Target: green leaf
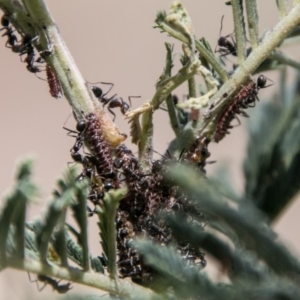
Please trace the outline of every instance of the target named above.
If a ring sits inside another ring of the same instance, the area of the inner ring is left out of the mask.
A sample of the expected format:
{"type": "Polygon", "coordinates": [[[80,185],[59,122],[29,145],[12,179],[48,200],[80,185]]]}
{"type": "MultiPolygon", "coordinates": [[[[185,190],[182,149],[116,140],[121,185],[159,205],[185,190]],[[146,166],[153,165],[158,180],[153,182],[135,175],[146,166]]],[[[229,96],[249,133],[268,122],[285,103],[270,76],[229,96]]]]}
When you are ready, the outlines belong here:
{"type": "Polygon", "coordinates": [[[97,207],[97,211],[99,219],[98,225],[100,230],[101,243],[104,253],[107,258],[108,262],[107,269],[111,278],[115,279],[117,274],[116,265],[116,256],[117,252],[116,241],[116,226],[115,221],[117,208],[121,199],[123,199],[127,192],[127,189],[121,189],[117,190],[110,190],[105,196],[101,207],[97,207]]]}
{"type": "MultiPolygon", "coordinates": [[[[298,179],[300,175],[300,151],[299,147],[300,139],[300,94],[298,89],[296,89],[292,100],[273,97],[273,101],[267,102],[260,105],[260,109],[252,116],[249,130],[250,135],[246,159],[244,163],[244,171],[246,179],[245,197],[250,200],[273,221],[290,202],[300,189],[300,183],[298,179]]],[[[300,76],[295,83],[296,88],[300,83],[300,76]]]]}

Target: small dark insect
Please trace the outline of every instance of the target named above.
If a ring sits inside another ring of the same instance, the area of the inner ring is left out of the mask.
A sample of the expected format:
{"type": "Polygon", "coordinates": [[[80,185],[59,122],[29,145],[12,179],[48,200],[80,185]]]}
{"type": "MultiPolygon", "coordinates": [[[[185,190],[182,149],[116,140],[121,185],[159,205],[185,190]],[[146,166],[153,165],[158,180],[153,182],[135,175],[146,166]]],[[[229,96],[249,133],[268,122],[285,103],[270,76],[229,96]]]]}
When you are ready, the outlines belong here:
{"type": "Polygon", "coordinates": [[[223,14],[221,21],[220,37],[218,40],[218,44],[215,50],[215,52],[219,52],[223,54],[220,56],[226,56],[230,54],[234,56],[237,56],[237,51],[235,43],[232,40],[232,42],[227,39],[230,36],[232,36],[232,34],[230,34],[224,37],[222,36],[221,35],[223,24],[223,20],[224,16],[223,14]],[[219,47],[218,51],[217,48],[217,47],[219,47]]]}
{"type": "Polygon", "coordinates": [[[16,45],[14,45],[10,47],[14,53],[21,53],[20,55],[26,54],[27,48],[30,43],[38,37],[32,39],[31,35],[27,34],[23,36],[22,41],[20,44],[16,45]]]}
{"type": "Polygon", "coordinates": [[[8,28],[10,22],[9,21],[9,17],[7,15],[3,15],[1,19],[1,25],[4,27],[0,29],[0,31],[6,29],[7,29],[7,26],[8,28]]]}
{"type": "Polygon", "coordinates": [[[38,291],[42,291],[48,283],[51,287],[52,285],[53,290],[57,291],[58,293],[63,294],[67,292],[71,289],[72,289],[71,284],[70,282],[66,284],[59,284],[60,281],[54,280],[53,278],[40,274],[37,275],[37,279],[36,280],[32,280],[30,277],[29,272],[28,274],[30,282],[36,282],[38,290],[38,291]],[[39,287],[38,282],[39,280],[45,284],[41,287],[39,287]]]}
{"type": "Polygon", "coordinates": [[[51,66],[47,64],[46,69],[47,81],[50,89],[49,91],[52,97],[56,98],[61,98],[63,95],[62,89],[59,81],[54,71],[51,67],[51,66]]]}
{"type": "Polygon", "coordinates": [[[35,39],[34,37],[33,39],[28,35],[25,42],[24,43],[25,37],[24,38],[23,43],[23,47],[21,51],[20,52],[20,56],[27,54],[25,55],[27,55],[24,61],[27,65],[26,67],[29,72],[33,73],[39,78],[43,80],[45,80],[36,75],[36,73],[41,72],[44,70],[34,64],[35,62],[35,51],[33,46],[32,43],[35,39]]]}
{"type": "Polygon", "coordinates": [[[18,41],[17,36],[13,33],[14,31],[13,27],[10,24],[9,18],[7,15],[3,15],[1,19],[1,25],[4,27],[0,29],[1,30],[6,30],[6,32],[1,36],[6,36],[8,37],[7,41],[5,45],[6,47],[11,48],[15,46],[15,45],[18,41]]]}
{"type": "MultiPolygon", "coordinates": [[[[103,93],[103,91],[100,87],[96,86],[92,86],[90,87],[95,96],[103,105],[103,107],[108,104],[108,109],[110,113],[114,116],[112,121],[114,121],[116,116],[114,112],[111,110],[114,108],[119,107],[122,113],[123,114],[124,114],[128,111],[130,107],[129,104],[124,101],[122,97],[117,97],[117,94],[114,94],[114,95],[110,97],[106,97],[106,95],[110,92],[114,85],[115,84],[111,83],[100,82],[98,83],[111,85],[107,92],[103,93]]],[[[131,104],[131,97],[129,97],[129,100],[131,104]]]]}
{"type": "Polygon", "coordinates": [[[71,130],[65,127],[62,128],[68,131],[68,136],[75,137],[76,139],[74,146],[71,148],[70,153],[71,151],[71,156],[75,163],[79,163],[83,165],[83,172],[79,175],[77,179],[81,182],[86,177],[91,179],[92,177],[97,164],[97,160],[94,156],[88,155],[84,155],[79,152],[83,146],[84,144],[85,136],[85,132],[87,127],[87,123],[86,120],[82,120],[77,123],[76,127],[77,131],[71,130]]]}
{"type": "Polygon", "coordinates": [[[231,124],[232,120],[236,118],[240,125],[240,121],[236,115],[240,115],[245,117],[249,117],[247,113],[243,110],[253,106],[254,108],[256,100],[259,100],[257,96],[260,89],[268,87],[266,84],[267,80],[264,75],[259,75],[256,83],[252,80],[245,86],[242,87],[242,88],[233,100],[233,101],[225,111],[221,115],[218,122],[216,130],[214,135],[214,139],[217,143],[224,138],[226,134],[229,134],[229,129],[233,128],[231,124]]]}
{"type": "Polygon", "coordinates": [[[14,32],[13,28],[10,24],[8,16],[4,15],[1,19],[1,23],[4,27],[1,30],[5,29],[7,31],[1,36],[8,36],[8,39],[5,45],[7,47],[11,49],[12,49],[12,51],[16,53],[20,53],[20,56],[27,54],[27,56],[24,61],[28,64],[27,65],[26,67],[29,72],[33,73],[39,78],[43,80],[45,80],[36,75],[36,73],[43,71],[42,69],[34,64],[35,60],[35,56],[34,47],[33,48],[32,43],[37,37],[33,38],[29,35],[28,34],[24,35],[21,43],[17,45],[18,41],[17,38],[15,34],[12,33],[14,32]]]}

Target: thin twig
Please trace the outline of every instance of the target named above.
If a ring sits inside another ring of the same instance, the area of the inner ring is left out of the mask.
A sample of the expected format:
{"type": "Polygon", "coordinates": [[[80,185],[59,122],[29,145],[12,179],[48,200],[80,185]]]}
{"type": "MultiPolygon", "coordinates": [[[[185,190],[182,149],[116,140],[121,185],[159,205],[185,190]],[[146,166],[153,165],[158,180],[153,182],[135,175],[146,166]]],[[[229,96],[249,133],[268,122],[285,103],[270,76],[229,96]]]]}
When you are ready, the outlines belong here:
{"type": "Polygon", "coordinates": [[[258,45],[259,41],[258,20],[257,5],[256,0],[247,0],[245,1],[246,5],[246,9],[248,24],[249,33],[250,37],[250,41],[252,49],[255,49],[258,45]]]}
{"type": "Polygon", "coordinates": [[[281,20],[282,18],[286,17],[287,13],[287,8],[286,4],[287,6],[286,0],[276,0],[277,5],[280,15],[281,20]]]}
{"type": "Polygon", "coordinates": [[[240,65],[244,62],[246,55],[245,56],[246,48],[246,39],[245,26],[243,12],[243,7],[242,0],[233,0],[231,1],[232,7],[235,33],[237,49],[237,53],[238,61],[240,65]]]}
{"type": "MultiPolygon", "coordinates": [[[[167,109],[168,107],[168,113],[170,121],[171,126],[174,132],[177,137],[180,135],[181,131],[180,125],[178,119],[175,109],[175,104],[174,106],[173,98],[171,94],[169,94],[169,95],[166,99],[167,109]]],[[[174,46],[169,43],[165,43],[166,48],[167,52],[166,59],[166,66],[164,71],[165,77],[166,75],[169,79],[170,78],[172,73],[171,73],[173,66],[173,47],[174,46]]]]}
{"type": "Polygon", "coordinates": [[[273,52],[269,58],[272,59],[273,59],[281,63],[292,67],[298,70],[300,70],[300,63],[296,61],[292,58],[278,50],[274,51],[273,52]]]}
{"type": "MultiPolygon", "coordinates": [[[[200,55],[204,57],[211,65],[213,68],[218,74],[223,82],[227,81],[229,77],[228,75],[214,55],[207,50],[199,40],[195,41],[197,51],[199,51],[200,55]]],[[[168,33],[168,34],[181,41],[184,43],[189,44],[189,42],[188,38],[181,33],[175,30],[165,23],[164,22],[160,22],[156,27],[157,27],[168,33]]]]}
{"type": "Polygon", "coordinates": [[[142,295],[144,299],[153,299],[152,297],[158,296],[155,293],[148,289],[144,288],[129,281],[112,280],[108,277],[100,273],[96,273],[84,272],[76,268],[62,268],[55,265],[46,265],[34,260],[22,260],[14,258],[8,258],[7,262],[9,267],[20,270],[26,271],[32,273],[40,274],[82,284],[93,287],[110,292],[111,293],[127,299],[131,299],[138,295],[142,295]]]}

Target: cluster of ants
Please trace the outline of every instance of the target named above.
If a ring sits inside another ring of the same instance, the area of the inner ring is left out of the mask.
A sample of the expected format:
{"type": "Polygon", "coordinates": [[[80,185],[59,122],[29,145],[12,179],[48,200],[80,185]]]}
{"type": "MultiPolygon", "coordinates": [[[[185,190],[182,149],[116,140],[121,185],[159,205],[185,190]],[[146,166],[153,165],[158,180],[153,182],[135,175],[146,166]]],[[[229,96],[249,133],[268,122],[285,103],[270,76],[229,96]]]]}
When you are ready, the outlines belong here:
{"type": "MultiPolygon", "coordinates": [[[[144,170],[131,150],[123,144],[112,150],[104,138],[99,119],[97,113],[88,113],[83,120],[77,122],[76,131],[65,128],[70,136],[75,138],[74,146],[70,150],[71,156],[75,162],[82,164],[83,172],[78,176],[78,180],[90,179],[90,192],[87,199],[95,206],[101,205],[105,194],[111,190],[126,185],[128,189],[128,193],[122,200],[117,211],[116,224],[117,230],[118,268],[120,277],[131,277],[133,281],[143,284],[152,284],[157,278],[153,270],[144,264],[143,260],[130,243],[134,237],[144,235],[162,245],[167,245],[175,241],[170,226],[163,220],[156,217],[160,213],[174,214],[179,211],[189,221],[191,213],[195,214],[195,207],[183,192],[171,182],[166,182],[164,179],[169,170],[170,163],[179,162],[170,155],[163,156],[161,159],[150,162],[150,170],[144,170]],[[84,145],[88,146],[92,154],[88,154],[83,151],[84,145]]],[[[189,150],[184,150],[178,159],[191,164],[196,168],[203,172],[206,164],[206,160],[210,155],[207,148],[210,141],[203,137],[198,137],[189,150]]],[[[179,251],[188,264],[194,263],[202,268],[206,265],[203,253],[198,249],[194,249],[184,240],[177,241],[179,251]]],[[[88,211],[91,217],[95,210],[88,207],[88,211]]],[[[199,209],[198,216],[204,218],[199,209]]]]}

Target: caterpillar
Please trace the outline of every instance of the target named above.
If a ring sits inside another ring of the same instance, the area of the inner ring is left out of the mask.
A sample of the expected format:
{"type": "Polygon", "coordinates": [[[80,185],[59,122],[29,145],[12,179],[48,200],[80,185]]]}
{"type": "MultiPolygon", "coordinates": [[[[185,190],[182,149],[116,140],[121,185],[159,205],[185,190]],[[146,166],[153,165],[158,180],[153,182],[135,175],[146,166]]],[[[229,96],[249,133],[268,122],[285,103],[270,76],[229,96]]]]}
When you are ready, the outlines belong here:
{"type": "Polygon", "coordinates": [[[85,116],[86,120],[86,127],[84,131],[84,138],[88,143],[92,152],[94,155],[97,162],[95,166],[96,166],[97,172],[101,177],[108,178],[113,178],[116,174],[109,146],[104,137],[101,127],[101,125],[95,113],[90,113],[85,116]]]}
{"type": "Polygon", "coordinates": [[[63,95],[62,89],[59,81],[54,71],[51,67],[51,66],[47,64],[46,68],[46,72],[47,80],[50,90],[49,91],[52,97],[57,98],[61,98],[63,95]]]}
{"type": "Polygon", "coordinates": [[[248,114],[243,110],[253,106],[254,108],[256,100],[259,100],[257,96],[260,89],[266,87],[267,78],[263,75],[259,75],[256,83],[252,80],[246,85],[242,87],[242,88],[233,100],[233,101],[221,115],[218,122],[214,135],[214,139],[217,143],[224,138],[226,134],[229,134],[229,129],[233,128],[231,124],[232,120],[236,118],[240,124],[240,122],[236,115],[240,115],[248,118],[248,114]]]}

